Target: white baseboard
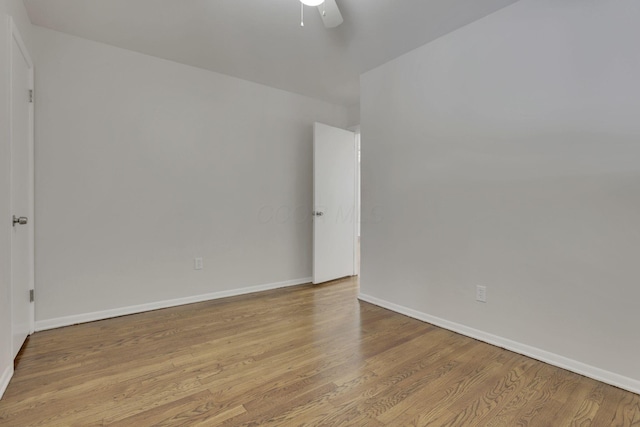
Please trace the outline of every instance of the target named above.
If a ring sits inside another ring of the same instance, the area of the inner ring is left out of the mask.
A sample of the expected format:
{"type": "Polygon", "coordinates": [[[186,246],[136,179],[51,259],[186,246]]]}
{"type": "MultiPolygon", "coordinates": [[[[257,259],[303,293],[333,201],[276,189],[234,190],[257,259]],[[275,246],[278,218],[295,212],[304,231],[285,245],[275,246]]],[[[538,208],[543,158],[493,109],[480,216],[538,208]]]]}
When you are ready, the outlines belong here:
{"type": "Polygon", "coordinates": [[[5,392],[13,375],[13,361],[10,362],[10,363],[5,369],[0,377],[0,399],[1,399],[5,392]]]}
{"type": "Polygon", "coordinates": [[[361,300],[422,321],[438,326],[443,328],[529,357],[591,378],[635,393],[640,395],[640,381],[608,371],[553,353],[479,330],[440,318],[368,295],[360,293],[358,298],[361,300]]]}
{"type": "Polygon", "coordinates": [[[165,308],[223,298],[293,286],[310,283],[312,279],[311,277],[254,286],[194,296],[130,306],[102,311],[86,313],[43,320],[39,320],[35,322],[35,330],[40,331],[110,318],[165,308]]]}

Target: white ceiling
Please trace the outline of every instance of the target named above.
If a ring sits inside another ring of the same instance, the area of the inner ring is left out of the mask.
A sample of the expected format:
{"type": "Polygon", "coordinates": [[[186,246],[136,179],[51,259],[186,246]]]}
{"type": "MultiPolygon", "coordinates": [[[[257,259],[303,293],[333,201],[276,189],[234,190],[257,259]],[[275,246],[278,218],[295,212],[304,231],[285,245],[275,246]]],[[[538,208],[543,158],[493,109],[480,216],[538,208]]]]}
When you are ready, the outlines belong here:
{"type": "Polygon", "coordinates": [[[34,24],[89,39],[237,77],[274,87],[348,106],[359,103],[359,75],[400,55],[517,1],[513,0],[336,0],[344,16],[344,24],[334,29],[325,29],[316,8],[305,7],[305,26],[300,28],[300,4],[298,0],[24,0],[30,17],[34,24]]]}

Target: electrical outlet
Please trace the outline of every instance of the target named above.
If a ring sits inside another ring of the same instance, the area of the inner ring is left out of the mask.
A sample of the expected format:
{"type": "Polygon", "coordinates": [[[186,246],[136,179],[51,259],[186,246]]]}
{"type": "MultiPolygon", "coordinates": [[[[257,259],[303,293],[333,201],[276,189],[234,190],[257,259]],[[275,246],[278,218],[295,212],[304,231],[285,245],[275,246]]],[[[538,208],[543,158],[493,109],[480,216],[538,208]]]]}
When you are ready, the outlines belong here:
{"type": "Polygon", "coordinates": [[[487,292],[486,286],[478,286],[480,285],[476,286],[476,301],[482,302],[486,302],[487,292]]]}
{"type": "Polygon", "coordinates": [[[194,269],[197,270],[202,270],[203,268],[203,258],[199,257],[198,257],[194,259],[194,269]]]}

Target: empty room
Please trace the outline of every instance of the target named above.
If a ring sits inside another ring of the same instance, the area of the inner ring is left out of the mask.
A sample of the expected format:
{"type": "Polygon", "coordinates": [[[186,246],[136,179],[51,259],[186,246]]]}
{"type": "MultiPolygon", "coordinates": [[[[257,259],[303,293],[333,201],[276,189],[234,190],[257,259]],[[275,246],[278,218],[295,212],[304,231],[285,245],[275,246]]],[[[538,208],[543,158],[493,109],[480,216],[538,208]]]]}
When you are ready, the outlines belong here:
{"type": "Polygon", "coordinates": [[[640,426],[640,1],[627,0],[0,0],[0,426],[9,426],[533,426],[640,426]]]}

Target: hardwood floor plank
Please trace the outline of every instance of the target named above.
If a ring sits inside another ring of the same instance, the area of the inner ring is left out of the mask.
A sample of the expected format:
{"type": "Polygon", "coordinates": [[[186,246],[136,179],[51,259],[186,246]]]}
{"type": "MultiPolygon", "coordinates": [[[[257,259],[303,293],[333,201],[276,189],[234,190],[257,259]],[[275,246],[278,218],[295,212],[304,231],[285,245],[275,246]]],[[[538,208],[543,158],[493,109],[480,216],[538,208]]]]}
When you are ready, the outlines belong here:
{"type": "Polygon", "coordinates": [[[524,386],[526,379],[524,374],[536,363],[529,359],[523,358],[506,372],[504,372],[505,366],[500,366],[500,372],[486,380],[482,390],[476,389],[469,394],[478,396],[469,402],[467,397],[459,399],[448,407],[448,411],[457,414],[453,417],[443,418],[442,426],[450,427],[452,426],[469,424],[473,422],[477,423],[481,423],[493,413],[497,412],[503,406],[524,386]]]}
{"type": "Polygon", "coordinates": [[[507,427],[512,425],[514,419],[528,403],[534,399],[536,395],[540,393],[555,371],[555,368],[545,364],[535,364],[527,373],[528,382],[519,393],[514,396],[507,404],[503,406],[499,412],[487,422],[487,427],[507,427]]]}
{"type": "Polygon", "coordinates": [[[446,359],[447,365],[435,365],[426,376],[415,378],[411,381],[404,381],[378,398],[376,403],[371,406],[368,412],[382,422],[390,423],[408,408],[415,408],[424,403],[426,394],[435,400],[439,396],[445,399],[449,399],[465,387],[458,382],[454,388],[447,387],[454,378],[460,378],[458,373],[464,369],[467,373],[464,377],[467,385],[482,381],[486,374],[495,364],[488,361],[497,354],[496,349],[487,346],[480,351],[474,348],[475,343],[469,343],[459,348],[459,352],[450,354],[446,359]],[[438,392],[444,390],[443,394],[438,392]]]}
{"type": "MultiPolygon", "coordinates": [[[[434,423],[438,420],[442,423],[446,422],[452,416],[456,416],[457,412],[451,410],[452,406],[459,410],[461,405],[477,396],[486,387],[486,383],[497,378],[498,375],[503,374],[505,369],[509,369],[519,360],[517,355],[510,353],[504,353],[494,347],[482,344],[484,351],[498,350],[496,353],[487,353],[497,357],[493,361],[491,357],[482,357],[481,353],[474,351],[470,352],[472,359],[464,361],[455,373],[442,381],[443,383],[435,382],[422,392],[423,400],[413,399],[414,405],[406,405],[401,415],[389,421],[389,425],[403,425],[407,423],[419,423],[423,424],[434,423]]],[[[402,408],[398,409],[395,413],[399,413],[402,408]]]]}
{"type": "Polygon", "coordinates": [[[120,426],[124,427],[131,426],[148,425],[158,426],[191,425],[195,420],[200,419],[204,414],[213,413],[217,415],[229,411],[225,408],[219,408],[213,400],[210,392],[206,390],[160,405],[158,405],[151,409],[131,415],[116,422],[106,422],[106,424],[116,427],[120,426]]]}
{"type": "Polygon", "coordinates": [[[611,425],[614,426],[624,426],[629,425],[636,426],[640,426],[640,396],[637,395],[625,394],[617,407],[613,421],[611,425]]]}
{"type": "Polygon", "coordinates": [[[598,383],[590,392],[586,398],[582,399],[577,411],[570,421],[570,427],[586,427],[591,426],[594,418],[599,410],[604,398],[604,385],[598,383]]]}
{"type": "Polygon", "coordinates": [[[550,378],[539,391],[518,413],[514,415],[514,419],[517,425],[525,425],[530,426],[537,425],[542,426],[551,423],[557,422],[567,425],[570,421],[565,418],[567,415],[566,411],[562,411],[564,402],[566,402],[569,396],[574,393],[582,377],[576,374],[560,369],[555,369],[550,378]]]}

